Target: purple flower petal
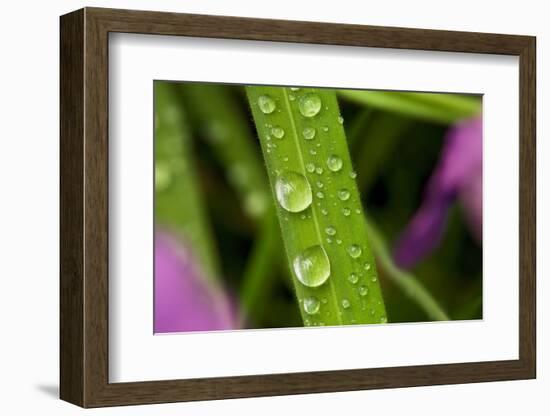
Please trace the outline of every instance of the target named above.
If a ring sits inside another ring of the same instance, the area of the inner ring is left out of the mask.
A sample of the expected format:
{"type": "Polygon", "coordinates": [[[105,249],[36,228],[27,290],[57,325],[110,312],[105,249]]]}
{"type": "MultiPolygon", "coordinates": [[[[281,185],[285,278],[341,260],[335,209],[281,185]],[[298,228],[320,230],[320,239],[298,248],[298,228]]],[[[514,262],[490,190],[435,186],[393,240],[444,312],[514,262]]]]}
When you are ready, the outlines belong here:
{"type": "Polygon", "coordinates": [[[449,208],[459,196],[464,208],[473,234],[481,242],[482,216],[482,125],[480,117],[457,125],[448,132],[439,162],[428,183],[422,204],[407,227],[398,240],[395,251],[395,262],[402,267],[412,267],[435,249],[439,243],[443,234],[446,216],[449,208]]]}
{"type": "Polygon", "coordinates": [[[206,278],[188,250],[171,235],[158,231],[155,236],[155,296],[154,333],[221,330],[235,329],[239,326],[236,312],[229,298],[220,287],[206,278]]]}

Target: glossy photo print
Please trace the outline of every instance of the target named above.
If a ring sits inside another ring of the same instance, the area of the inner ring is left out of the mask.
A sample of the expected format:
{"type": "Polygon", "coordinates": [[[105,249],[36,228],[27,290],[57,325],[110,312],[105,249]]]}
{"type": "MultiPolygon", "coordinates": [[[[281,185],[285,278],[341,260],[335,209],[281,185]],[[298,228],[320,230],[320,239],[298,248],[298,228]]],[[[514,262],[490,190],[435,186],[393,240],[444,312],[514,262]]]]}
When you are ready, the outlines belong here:
{"type": "Polygon", "coordinates": [[[482,319],[482,97],[478,95],[247,85],[154,81],[155,152],[154,333],[357,325],[482,319]]]}

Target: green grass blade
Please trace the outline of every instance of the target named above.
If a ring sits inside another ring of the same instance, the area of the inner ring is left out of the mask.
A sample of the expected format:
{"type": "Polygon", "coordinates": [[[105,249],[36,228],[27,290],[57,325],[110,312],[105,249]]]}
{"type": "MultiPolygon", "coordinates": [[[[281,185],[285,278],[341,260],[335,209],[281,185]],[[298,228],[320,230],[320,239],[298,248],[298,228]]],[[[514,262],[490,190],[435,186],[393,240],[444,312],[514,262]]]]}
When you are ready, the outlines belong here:
{"type": "Polygon", "coordinates": [[[456,94],[418,93],[402,92],[369,91],[363,90],[338,90],[338,93],[344,98],[359,104],[399,113],[412,117],[439,123],[448,124],[454,123],[460,120],[472,117],[478,114],[481,110],[481,100],[476,97],[472,97],[456,94]]]}
{"type": "Polygon", "coordinates": [[[443,321],[451,319],[429,292],[416,278],[412,273],[401,269],[394,263],[386,244],[381,234],[372,221],[367,220],[367,227],[372,245],[378,262],[387,275],[403,292],[423,309],[430,319],[437,321],[443,321]]]}
{"type": "Polygon", "coordinates": [[[186,116],[179,102],[176,89],[176,85],[163,82],[154,82],[155,100],[155,219],[161,225],[176,232],[185,239],[207,275],[212,278],[219,276],[219,262],[210,225],[205,213],[206,212],[197,180],[197,172],[193,160],[191,140],[187,126],[186,116]]]}
{"type": "Polygon", "coordinates": [[[247,93],[267,167],[285,247],[303,320],[306,326],[372,323],[386,322],[387,318],[372,251],[367,236],[367,231],[335,92],[327,90],[304,88],[299,90],[280,87],[255,87],[247,87],[247,93]]]}

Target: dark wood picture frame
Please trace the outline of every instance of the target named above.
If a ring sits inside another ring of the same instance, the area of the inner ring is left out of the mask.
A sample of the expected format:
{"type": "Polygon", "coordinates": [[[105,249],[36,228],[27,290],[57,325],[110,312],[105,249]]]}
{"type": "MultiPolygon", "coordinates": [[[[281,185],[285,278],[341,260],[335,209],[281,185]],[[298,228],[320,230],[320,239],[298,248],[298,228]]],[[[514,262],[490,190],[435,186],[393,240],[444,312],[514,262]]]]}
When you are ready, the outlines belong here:
{"type": "Polygon", "coordinates": [[[341,391],[536,378],[535,273],[536,233],[535,64],[536,43],[534,37],[522,36],[289,21],[92,8],[85,8],[63,16],[60,21],[61,109],[61,160],[60,325],[60,395],[62,399],[83,407],[91,407],[341,391]],[[519,337],[519,360],[298,373],[126,383],[109,383],[108,375],[108,36],[110,32],[289,42],[510,55],[518,56],[520,68],[519,135],[520,168],[519,337]]]}

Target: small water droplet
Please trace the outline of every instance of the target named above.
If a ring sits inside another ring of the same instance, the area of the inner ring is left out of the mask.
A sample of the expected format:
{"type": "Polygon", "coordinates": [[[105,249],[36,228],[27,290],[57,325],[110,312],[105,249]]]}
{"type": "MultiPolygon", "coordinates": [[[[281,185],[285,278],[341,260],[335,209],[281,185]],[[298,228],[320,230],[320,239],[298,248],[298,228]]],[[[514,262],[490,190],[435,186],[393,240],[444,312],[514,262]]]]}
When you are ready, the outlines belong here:
{"type": "Polygon", "coordinates": [[[310,206],[312,202],[312,192],[310,184],[304,176],[298,173],[291,171],[285,171],[278,175],[275,185],[275,191],[277,200],[284,209],[290,212],[299,212],[304,210],[310,206]]]}
{"type": "Polygon", "coordinates": [[[327,243],[331,244],[333,240],[331,238],[327,237],[326,239],[327,243]]]}
{"type": "Polygon", "coordinates": [[[385,324],[383,323],[387,323],[387,318],[384,316],[383,315],[380,319],[380,323],[385,324]]]}
{"type": "Polygon", "coordinates": [[[357,274],[355,273],[351,273],[348,277],[348,281],[353,284],[356,284],[358,282],[359,278],[357,274]]]}
{"type": "Polygon", "coordinates": [[[316,155],[317,153],[318,152],[314,149],[311,149],[310,152],[311,155],[316,155]]]}
{"type": "Polygon", "coordinates": [[[327,214],[328,216],[328,211],[324,208],[322,209],[321,210],[322,215],[326,216],[327,214]]]}
{"type": "Polygon", "coordinates": [[[321,181],[317,181],[316,185],[317,185],[318,188],[323,188],[324,186],[324,185],[321,181]]]}
{"type": "Polygon", "coordinates": [[[361,210],[357,208],[355,210],[356,215],[357,214],[361,214],[361,210]]]}
{"type": "Polygon", "coordinates": [[[307,163],[306,165],[306,169],[309,173],[313,173],[315,170],[315,165],[312,163],[307,163]]]}
{"type": "Polygon", "coordinates": [[[302,132],[305,139],[307,140],[311,140],[315,138],[316,133],[316,129],[312,127],[305,127],[302,132]]]}
{"type": "Polygon", "coordinates": [[[339,246],[340,245],[342,244],[342,240],[338,239],[337,238],[336,242],[339,246]]]}
{"type": "Polygon", "coordinates": [[[327,235],[334,236],[336,233],[336,229],[332,226],[330,226],[325,228],[325,231],[327,235]]]}
{"type": "Polygon", "coordinates": [[[324,198],[324,194],[323,193],[319,191],[319,192],[316,193],[316,195],[319,199],[323,199],[324,198]]]}
{"type": "Polygon", "coordinates": [[[359,292],[360,296],[366,296],[368,293],[368,288],[365,286],[360,286],[359,288],[359,292]]]}
{"type": "Polygon", "coordinates": [[[305,312],[310,315],[313,315],[318,313],[320,309],[320,304],[319,300],[315,297],[313,296],[309,296],[311,297],[306,297],[303,301],[303,307],[305,312]]]}
{"type": "Polygon", "coordinates": [[[355,244],[349,246],[347,250],[349,255],[354,259],[360,257],[362,253],[362,250],[360,246],[355,244]]]}
{"type": "Polygon", "coordinates": [[[350,307],[350,303],[348,299],[343,299],[341,303],[343,308],[346,309],[350,307]]]}
{"type": "Polygon", "coordinates": [[[293,269],[299,281],[306,286],[311,287],[317,287],[326,282],[330,275],[330,264],[328,256],[322,246],[316,245],[306,249],[296,256],[293,261],[293,269]]]}
{"type": "Polygon", "coordinates": [[[372,276],[371,280],[372,282],[376,282],[377,281],[377,277],[376,276],[372,276]]]}
{"type": "Polygon", "coordinates": [[[338,198],[343,201],[345,201],[349,199],[350,197],[350,192],[346,189],[340,189],[338,192],[338,198]]]}
{"type": "Polygon", "coordinates": [[[284,157],[283,160],[284,162],[288,162],[289,158],[288,157],[284,157]]]}
{"type": "Polygon", "coordinates": [[[329,131],[329,127],[327,126],[323,126],[323,130],[324,132],[328,132],[329,131]]]}
{"type": "Polygon", "coordinates": [[[318,114],[321,109],[322,104],[320,98],[317,94],[313,93],[308,93],[301,97],[298,104],[300,113],[305,117],[313,117],[318,114]]]}
{"type": "Polygon", "coordinates": [[[296,98],[294,94],[290,93],[292,94],[289,94],[289,97],[290,101],[295,101],[296,98]]]}
{"type": "Polygon", "coordinates": [[[351,214],[351,210],[348,208],[346,207],[342,209],[342,214],[347,217],[348,216],[351,214]]]}
{"type": "Polygon", "coordinates": [[[321,301],[323,304],[327,304],[328,303],[328,299],[326,298],[322,298],[321,301]]]}
{"type": "Polygon", "coordinates": [[[371,266],[372,267],[370,263],[369,262],[365,262],[364,265],[364,269],[367,271],[371,270],[371,266]]]}
{"type": "Polygon", "coordinates": [[[336,155],[332,155],[328,157],[327,162],[326,162],[329,169],[334,172],[337,172],[341,170],[343,163],[342,159],[338,156],[336,155]]]}
{"type": "Polygon", "coordinates": [[[268,95],[262,95],[258,97],[258,105],[261,111],[265,114],[271,114],[276,108],[276,104],[274,100],[268,95]]]}
{"type": "Polygon", "coordinates": [[[315,171],[318,175],[321,175],[323,172],[324,171],[322,167],[320,167],[320,166],[316,168],[315,171]]]}
{"type": "Polygon", "coordinates": [[[343,124],[344,120],[342,116],[338,116],[338,120],[339,124],[343,124]]]}
{"type": "Polygon", "coordinates": [[[350,171],[349,175],[351,179],[355,179],[357,177],[357,173],[354,171],[350,171]]]}
{"type": "Polygon", "coordinates": [[[291,87],[290,90],[293,91],[298,91],[301,89],[298,87],[291,87]]]}
{"type": "Polygon", "coordinates": [[[271,133],[275,138],[280,139],[281,139],[284,137],[285,133],[284,129],[280,127],[274,127],[271,129],[271,133]]]}

